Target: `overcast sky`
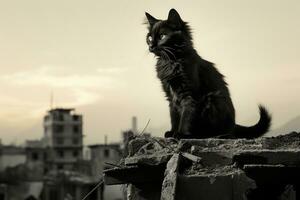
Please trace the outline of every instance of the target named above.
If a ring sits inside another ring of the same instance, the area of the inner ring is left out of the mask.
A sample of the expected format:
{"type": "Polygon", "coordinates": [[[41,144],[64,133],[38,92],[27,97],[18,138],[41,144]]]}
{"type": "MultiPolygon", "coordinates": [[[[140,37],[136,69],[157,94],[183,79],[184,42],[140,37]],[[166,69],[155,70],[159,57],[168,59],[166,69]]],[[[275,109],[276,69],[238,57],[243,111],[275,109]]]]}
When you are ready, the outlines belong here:
{"type": "Polygon", "coordinates": [[[170,8],[176,8],[184,20],[189,22],[193,30],[195,48],[202,57],[215,63],[217,67],[225,76],[230,88],[237,115],[237,122],[246,125],[254,124],[258,118],[257,103],[266,104],[273,115],[273,129],[300,115],[300,55],[300,0],[254,0],[250,1],[232,0],[221,1],[201,0],[188,1],[134,0],[127,1],[105,0],[53,0],[49,1],[33,0],[0,0],[0,137],[4,143],[20,143],[27,139],[39,139],[42,135],[42,118],[50,106],[50,93],[54,92],[54,105],[58,107],[75,107],[77,112],[84,115],[84,131],[86,144],[103,142],[106,133],[110,142],[120,140],[120,131],[130,128],[132,115],[138,116],[139,130],[151,119],[148,130],[159,136],[169,127],[168,107],[155,72],[155,57],[148,52],[145,41],[146,27],[143,23],[145,10],[158,18],[165,19],[170,8]]]}

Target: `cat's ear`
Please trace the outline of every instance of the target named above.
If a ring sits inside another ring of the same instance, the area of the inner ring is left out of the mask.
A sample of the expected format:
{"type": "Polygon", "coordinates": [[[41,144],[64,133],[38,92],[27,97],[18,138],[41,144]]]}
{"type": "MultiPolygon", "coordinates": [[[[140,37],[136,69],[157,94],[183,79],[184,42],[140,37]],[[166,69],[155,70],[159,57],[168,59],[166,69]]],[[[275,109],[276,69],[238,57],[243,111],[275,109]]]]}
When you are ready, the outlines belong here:
{"type": "Polygon", "coordinates": [[[168,16],[168,20],[167,18],[168,22],[169,22],[174,25],[179,26],[181,26],[183,22],[180,16],[176,10],[172,8],[169,12],[168,16]]]}
{"type": "Polygon", "coordinates": [[[150,25],[151,26],[153,26],[156,22],[160,21],[158,20],[149,14],[150,13],[145,12],[145,14],[150,25]]]}

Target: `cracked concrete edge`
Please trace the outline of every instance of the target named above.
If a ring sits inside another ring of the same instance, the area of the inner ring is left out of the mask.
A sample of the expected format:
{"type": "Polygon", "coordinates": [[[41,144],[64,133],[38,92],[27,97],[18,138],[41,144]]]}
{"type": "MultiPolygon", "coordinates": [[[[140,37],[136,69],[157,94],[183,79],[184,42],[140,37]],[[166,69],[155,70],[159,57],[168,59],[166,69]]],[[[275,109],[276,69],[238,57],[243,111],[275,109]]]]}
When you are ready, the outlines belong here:
{"type": "Polygon", "coordinates": [[[180,154],[176,153],[177,154],[174,154],[168,162],[167,165],[164,176],[164,179],[162,185],[161,196],[161,200],[175,200],[176,198],[176,187],[178,174],[178,170],[180,161],[180,154]]]}

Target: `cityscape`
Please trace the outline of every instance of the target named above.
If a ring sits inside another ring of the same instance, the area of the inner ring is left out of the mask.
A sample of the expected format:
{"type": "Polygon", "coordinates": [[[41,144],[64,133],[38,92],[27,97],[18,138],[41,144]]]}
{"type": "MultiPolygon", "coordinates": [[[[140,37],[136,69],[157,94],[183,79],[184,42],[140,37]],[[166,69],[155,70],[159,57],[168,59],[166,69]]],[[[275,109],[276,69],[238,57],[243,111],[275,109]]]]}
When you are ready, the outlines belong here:
{"type": "MultiPolygon", "coordinates": [[[[11,145],[0,144],[0,200],[12,200],[16,199],[33,200],[37,199],[46,200],[73,200],[82,199],[96,186],[103,181],[102,171],[118,164],[121,158],[126,155],[126,146],[130,138],[137,134],[137,117],[132,117],[132,126],[127,130],[120,133],[122,140],[118,143],[107,143],[107,135],[104,143],[98,143],[87,145],[83,143],[84,133],[83,128],[84,116],[76,112],[75,108],[53,108],[46,113],[43,119],[43,125],[44,132],[38,140],[27,140],[25,146],[11,145]]],[[[105,186],[101,184],[85,199],[101,200],[105,199],[110,200],[121,200],[125,198],[126,194],[123,186],[105,186]]]]}

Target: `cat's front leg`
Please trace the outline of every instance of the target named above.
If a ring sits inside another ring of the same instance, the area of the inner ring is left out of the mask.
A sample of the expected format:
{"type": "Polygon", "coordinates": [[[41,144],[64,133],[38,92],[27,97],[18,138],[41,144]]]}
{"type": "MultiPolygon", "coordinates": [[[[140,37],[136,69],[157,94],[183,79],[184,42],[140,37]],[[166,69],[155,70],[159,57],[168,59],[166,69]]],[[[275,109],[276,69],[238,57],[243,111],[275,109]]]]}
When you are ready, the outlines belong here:
{"type": "Polygon", "coordinates": [[[190,96],[189,96],[181,100],[181,113],[179,125],[178,129],[178,133],[177,137],[180,138],[188,138],[192,137],[192,130],[193,122],[195,117],[196,107],[196,103],[194,99],[190,96]]]}
{"type": "Polygon", "coordinates": [[[171,124],[171,130],[166,132],[165,135],[166,139],[168,137],[174,137],[176,134],[177,133],[180,121],[180,114],[175,104],[171,102],[169,105],[170,114],[171,124]]]}

